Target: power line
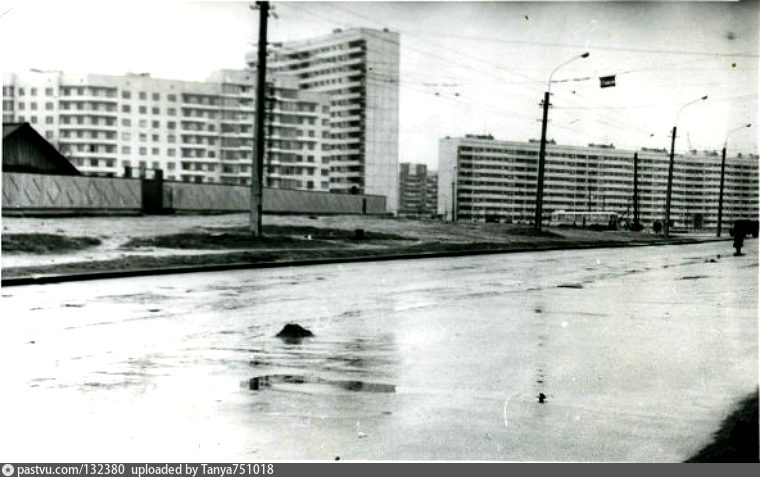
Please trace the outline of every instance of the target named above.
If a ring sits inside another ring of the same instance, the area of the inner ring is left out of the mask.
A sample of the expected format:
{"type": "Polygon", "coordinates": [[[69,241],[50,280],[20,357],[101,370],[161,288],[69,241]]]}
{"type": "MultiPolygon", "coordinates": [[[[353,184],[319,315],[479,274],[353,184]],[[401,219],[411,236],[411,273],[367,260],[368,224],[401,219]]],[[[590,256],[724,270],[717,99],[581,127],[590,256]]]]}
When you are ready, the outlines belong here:
{"type": "Polygon", "coordinates": [[[434,33],[419,33],[428,36],[436,36],[457,39],[462,39],[511,44],[522,44],[538,46],[545,46],[567,48],[577,48],[589,50],[598,50],[619,51],[637,53],[672,55],[707,56],[710,57],[743,57],[756,58],[760,55],[754,53],[734,52],[712,52],[681,50],[672,50],[610,46],[549,42],[522,40],[504,39],[488,37],[457,35],[434,33]]]}

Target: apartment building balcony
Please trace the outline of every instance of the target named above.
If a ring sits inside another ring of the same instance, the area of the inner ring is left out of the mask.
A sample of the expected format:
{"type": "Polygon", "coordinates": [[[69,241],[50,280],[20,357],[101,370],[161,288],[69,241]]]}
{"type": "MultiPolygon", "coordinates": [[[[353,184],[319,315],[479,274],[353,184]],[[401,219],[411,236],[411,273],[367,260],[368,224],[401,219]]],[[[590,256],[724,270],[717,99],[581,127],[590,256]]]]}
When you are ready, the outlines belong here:
{"type": "Polygon", "coordinates": [[[347,100],[358,100],[364,97],[364,91],[360,91],[358,92],[346,93],[338,94],[334,94],[331,99],[334,101],[347,100]]]}
{"type": "Polygon", "coordinates": [[[99,138],[89,138],[65,137],[59,136],[58,141],[61,146],[65,144],[70,145],[84,144],[105,145],[114,146],[118,145],[119,141],[115,138],[111,139],[99,138]]]}
{"type": "Polygon", "coordinates": [[[254,133],[251,130],[250,132],[244,131],[237,131],[233,132],[224,132],[218,133],[221,138],[244,139],[252,139],[254,133]]]}
{"type": "Polygon", "coordinates": [[[219,120],[214,118],[209,118],[202,116],[188,116],[184,115],[179,118],[180,122],[196,123],[205,125],[210,122],[214,122],[215,124],[219,120]]]}
{"type": "Polygon", "coordinates": [[[203,138],[212,137],[217,137],[220,135],[219,131],[215,131],[201,130],[190,129],[180,128],[179,131],[179,135],[184,136],[188,136],[205,137],[203,138]]]}
{"type": "Polygon", "coordinates": [[[362,176],[361,172],[357,171],[353,172],[339,172],[331,171],[330,176],[331,178],[344,179],[358,178],[362,176]]]}
{"type": "Polygon", "coordinates": [[[115,94],[112,96],[95,95],[89,94],[81,95],[63,94],[62,89],[59,89],[57,97],[46,96],[49,98],[56,99],[60,102],[78,103],[85,102],[91,102],[112,104],[116,104],[119,102],[119,98],[115,94]]]}
{"type": "Polygon", "coordinates": [[[119,116],[119,112],[115,110],[113,111],[100,110],[88,109],[68,109],[66,110],[58,110],[59,117],[63,117],[68,116],[73,118],[76,117],[82,117],[89,116],[99,118],[116,118],[119,116]]]}
{"type": "Polygon", "coordinates": [[[67,157],[74,158],[93,159],[116,159],[118,154],[114,151],[115,152],[106,152],[98,151],[94,152],[86,151],[71,151],[67,154],[63,154],[67,157]]]}
{"type": "Polygon", "coordinates": [[[118,126],[115,120],[112,125],[96,124],[89,123],[89,122],[81,124],[76,123],[76,121],[72,122],[66,123],[59,121],[57,126],[59,130],[80,131],[102,131],[106,130],[115,132],[118,130],[118,126]]]}

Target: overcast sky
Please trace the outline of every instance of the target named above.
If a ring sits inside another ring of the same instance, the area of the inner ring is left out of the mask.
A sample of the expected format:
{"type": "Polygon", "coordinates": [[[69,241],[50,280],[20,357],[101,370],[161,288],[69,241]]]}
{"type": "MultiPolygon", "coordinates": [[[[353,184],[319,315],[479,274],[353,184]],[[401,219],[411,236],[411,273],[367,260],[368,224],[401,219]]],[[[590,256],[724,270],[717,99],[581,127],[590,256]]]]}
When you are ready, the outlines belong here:
{"type": "MultiPolygon", "coordinates": [[[[728,130],[749,122],[758,124],[758,1],[734,3],[677,2],[673,3],[407,2],[272,2],[277,18],[270,21],[270,41],[277,42],[327,34],[335,27],[386,27],[401,34],[400,123],[400,161],[422,162],[436,167],[439,137],[488,132],[500,139],[523,140],[540,137],[540,103],[552,69],[587,50],[591,57],[570,63],[555,74],[548,136],[563,144],[614,143],[618,148],[669,147],[668,135],[680,106],[707,94],[710,99],[685,108],[679,119],[677,149],[721,149],[728,130]],[[617,74],[616,87],[600,89],[598,77],[617,74]]],[[[257,13],[248,9],[251,2],[103,1],[95,3],[64,1],[0,0],[0,67],[4,71],[21,71],[31,68],[111,74],[149,71],[153,77],[202,80],[214,69],[244,67],[244,56],[257,38],[257,13]]],[[[728,148],[757,153],[757,127],[733,133],[728,148]]]]}

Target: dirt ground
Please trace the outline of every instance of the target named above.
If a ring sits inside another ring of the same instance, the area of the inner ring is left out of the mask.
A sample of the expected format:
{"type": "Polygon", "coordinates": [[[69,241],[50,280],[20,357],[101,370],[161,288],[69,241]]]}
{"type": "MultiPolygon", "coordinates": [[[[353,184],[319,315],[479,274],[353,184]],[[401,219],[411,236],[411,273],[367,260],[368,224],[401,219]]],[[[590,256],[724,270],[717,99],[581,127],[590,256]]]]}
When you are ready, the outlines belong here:
{"type": "MultiPolygon", "coordinates": [[[[364,216],[320,216],[264,215],[264,237],[255,239],[249,235],[249,214],[44,218],[5,217],[2,222],[3,238],[2,272],[4,277],[25,276],[32,274],[73,273],[89,271],[271,261],[365,257],[427,253],[546,248],[656,243],[666,242],[661,236],[643,232],[612,231],[548,228],[539,233],[527,226],[408,219],[364,216]],[[73,241],[81,243],[82,247],[55,247],[54,243],[66,244],[73,241]],[[23,242],[42,242],[51,244],[45,247],[29,247],[23,242]],[[59,236],[61,240],[48,240],[44,234],[59,236]]],[[[686,241],[698,241],[704,238],[690,237],[686,241]]]]}

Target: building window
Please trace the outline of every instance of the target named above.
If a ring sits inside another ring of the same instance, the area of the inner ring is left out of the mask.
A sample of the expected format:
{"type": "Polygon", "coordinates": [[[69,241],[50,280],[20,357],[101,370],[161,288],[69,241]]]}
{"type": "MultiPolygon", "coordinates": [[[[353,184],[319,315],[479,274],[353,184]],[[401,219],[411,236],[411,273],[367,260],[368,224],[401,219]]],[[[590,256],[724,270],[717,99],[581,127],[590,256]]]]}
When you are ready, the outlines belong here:
{"type": "Polygon", "coordinates": [[[152,114],[155,115],[159,115],[160,113],[160,108],[156,107],[153,107],[152,110],[152,114]]]}
{"type": "Polygon", "coordinates": [[[140,133],[139,136],[139,140],[142,142],[146,142],[147,140],[147,134],[143,133],[140,133]]]}
{"type": "Polygon", "coordinates": [[[54,94],[54,89],[52,88],[46,88],[45,92],[46,96],[53,96],[54,94]]]}
{"type": "Polygon", "coordinates": [[[46,131],[45,133],[45,137],[50,140],[52,140],[54,138],[54,134],[53,131],[46,131]]]}
{"type": "Polygon", "coordinates": [[[48,110],[53,110],[54,106],[52,102],[48,102],[46,103],[45,104],[45,109],[48,110]]]}
{"type": "Polygon", "coordinates": [[[18,104],[18,110],[23,110],[21,111],[25,110],[25,103],[21,102],[19,103],[18,104]]]}
{"type": "Polygon", "coordinates": [[[142,128],[146,128],[147,126],[147,121],[143,119],[140,119],[139,122],[139,127],[142,128]]]}
{"type": "Polygon", "coordinates": [[[140,147],[139,150],[139,154],[144,156],[145,155],[147,154],[147,148],[143,147],[140,147]]]}
{"type": "Polygon", "coordinates": [[[139,99],[141,100],[145,100],[147,97],[146,92],[139,92],[139,99]]]}
{"type": "Polygon", "coordinates": [[[157,142],[161,141],[160,140],[160,136],[157,134],[152,134],[152,141],[157,142]]]}
{"type": "Polygon", "coordinates": [[[127,90],[125,90],[121,92],[121,97],[125,99],[130,99],[131,97],[131,92],[127,90]]]}
{"type": "Polygon", "coordinates": [[[37,96],[37,88],[33,88],[35,87],[31,88],[30,89],[30,95],[33,96],[37,96]]]}
{"type": "Polygon", "coordinates": [[[154,155],[159,155],[159,148],[155,147],[154,146],[151,150],[151,154],[154,155]]]}
{"type": "Polygon", "coordinates": [[[167,111],[168,115],[175,116],[176,116],[176,108],[168,108],[167,111]]]}
{"type": "Polygon", "coordinates": [[[130,146],[122,146],[121,150],[122,154],[131,154],[131,150],[130,146]]]}
{"type": "Polygon", "coordinates": [[[175,156],[175,150],[174,148],[170,148],[168,149],[167,150],[167,155],[170,156],[175,156]]]}
{"type": "Polygon", "coordinates": [[[175,170],[175,163],[171,163],[171,162],[167,164],[168,171],[169,170],[175,170]]]}
{"type": "Polygon", "coordinates": [[[53,124],[54,120],[55,119],[51,116],[46,116],[45,120],[46,124],[53,124]]]}
{"type": "Polygon", "coordinates": [[[139,106],[139,113],[142,114],[146,114],[147,112],[147,108],[144,106],[139,106]]]}
{"type": "Polygon", "coordinates": [[[122,112],[129,113],[131,112],[131,106],[129,105],[122,105],[122,112]]]}
{"type": "Polygon", "coordinates": [[[153,93],[152,95],[152,99],[155,101],[159,101],[160,100],[160,96],[159,93],[153,93]]]}
{"type": "Polygon", "coordinates": [[[24,96],[25,94],[25,89],[23,87],[19,87],[18,90],[18,95],[20,96],[24,96]]]}
{"type": "Polygon", "coordinates": [[[107,159],[106,162],[106,167],[111,168],[115,167],[114,166],[114,160],[112,159],[107,159]]]}
{"type": "Polygon", "coordinates": [[[152,127],[155,128],[160,128],[160,121],[158,121],[154,120],[153,122],[152,120],[152,127]]]}
{"type": "Polygon", "coordinates": [[[176,141],[176,136],[172,134],[169,134],[167,137],[167,141],[171,143],[177,142],[176,141]]]}
{"type": "Polygon", "coordinates": [[[90,165],[93,167],[98,167],[99,163],[99,160],[94,158],[92,159],[90,159],[90,165]]]}
{"type": "Polygon", "coordinates": [[[30,119],[30,121],[32,124],[36,124],[37,122],[37,118],[36,116],[32,116],[30,119]]]}
{"type": "Polygon", "coordinates": [[[127,140],[125,141],[131,140],[131,133],[127,131],[123,132],[122,131],[121,138],[123,140],[127,140]]]}
{"type": "Polygon", "coordinates": [[[131,126],[131,119],[125,118],[124,117],[121,121],[122,125],[125,126],[131,126]]]}
{"type": "Polygon", "coordinates": [[[167,123],[167,127],[169,130],[173,130],[176,129],[176,122],[172,121],[168,121],[167,123]]]}
{"type": "Polygon", "coordinates": [[[174,102],[176,102],[176,95],[174,94],[169,94],[167,97],[169,101],[174,102]]]}

